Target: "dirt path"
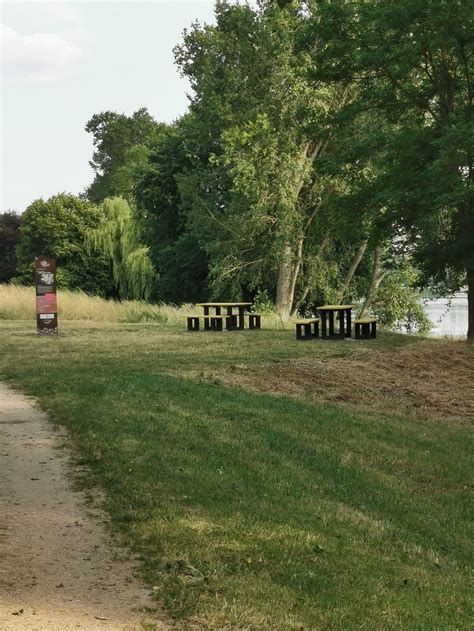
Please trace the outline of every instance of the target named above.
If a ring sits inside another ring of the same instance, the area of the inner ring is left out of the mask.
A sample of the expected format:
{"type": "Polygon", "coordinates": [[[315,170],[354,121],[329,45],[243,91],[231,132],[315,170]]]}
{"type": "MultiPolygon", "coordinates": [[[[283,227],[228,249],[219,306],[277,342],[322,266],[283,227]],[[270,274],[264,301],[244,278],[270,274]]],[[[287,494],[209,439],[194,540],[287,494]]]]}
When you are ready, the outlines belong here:
{"type": "Polygon", "coordinates": [[[148,589],[135,576],[135,566],[120,549],[115,549],[101,522],[107,518],[101,512],[86,505],[84,495],[74,490],[70,480],[71,467],[64,449],[58,449],[59,441],[45,417],[30,401],[0,383],[0,629],[64,631],[80,628],[89,631],[98,629],[117,630],[140,629],[143,621],[156,623],[158,629],[170,628],[144,609],[153,605],[148,589]]]}

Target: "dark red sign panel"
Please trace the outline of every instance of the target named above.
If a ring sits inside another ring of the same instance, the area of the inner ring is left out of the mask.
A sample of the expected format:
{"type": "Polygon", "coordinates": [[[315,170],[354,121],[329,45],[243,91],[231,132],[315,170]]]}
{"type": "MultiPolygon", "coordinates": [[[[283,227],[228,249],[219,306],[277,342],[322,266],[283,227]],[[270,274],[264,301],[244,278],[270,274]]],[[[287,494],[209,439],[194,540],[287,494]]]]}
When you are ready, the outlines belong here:
{"type": "Polygon", "coordinates": [[[34,262],[36,293],[36,301],[37,331],[39,335],[53,335],[58,333],[57,310],[56,287],[56,263],[54,259],[43,257],[36,257],[34,262]]]}

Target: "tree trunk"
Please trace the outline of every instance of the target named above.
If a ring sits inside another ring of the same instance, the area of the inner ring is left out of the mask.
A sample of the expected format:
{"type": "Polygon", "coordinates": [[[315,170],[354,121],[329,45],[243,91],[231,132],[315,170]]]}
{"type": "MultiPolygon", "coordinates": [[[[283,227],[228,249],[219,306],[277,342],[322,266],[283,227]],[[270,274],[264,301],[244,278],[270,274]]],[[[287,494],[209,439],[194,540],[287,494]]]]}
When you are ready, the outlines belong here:
{"type": "MultiPolygon", "coordinates": [[[[289,242],[284,246],[278,274],[276,293],[276,308],[282,320],[288,320],[291,314],[294,298],[296,284],[301,265],[304,236],[298,241],[295,251],[289,242]]],[[[315,158],[322,149],[322,143],[318,143],[312,148],[310,142],[305,142],[302,147],[300,153],[298,167],[298,176],[295,182],[293,192],[294,203],[298,204],[298,199],[303,188],[308,171],[315,158]]]]}
{"type": "MultiPolygon", "coordinates": [[[[276,297],[276,307],[282,320],[288,320],[291,314],[293,305],[296,285],[302,262],[304,241],[306,235],[320,207],[320,203],[311,213],[307,219],[300,238],[294,248],[288,243],[284,246],[278,274],[276,297]]],[[[297,175],[293,189],[293,196],[294,204],[297,205],[309,171],[314,161],[324,153],[328,145],[328,140],[321,140],[317,142],[304,142],[301,148],[298,162],[297,175]]]]}
{"type": "Polygon", "coordinates": [[[355,273],[365,253],[367,246],[367,241],[364,241],[360,246],[357,251],[356,255],[347,273],[342,286],[338,293],[337,298],[337,303],[342,304],[345,295],[349,287],[355,273]]]}
{"type": "Polygon", "coordinates": [[[380,265],[380,260],[381,248],[377,246],[374,253],[374,257],[372,277],[370,285],[363,305],[359,316],[362,316],[368,314],[369,310],[373,303],[378,289],[382,281],[388,273],[388,270],[381,270],[380,265]]]}
{"type": "Polygon", "coordinates": [[[295,258],[293,263],[292,270],[292,274],[290,291],[291,297],[291,310],[293,306],[296,285],[299,273],[301,268],[303,256],[304,236],[299,241],[296,250],[295,258]]]}
{"type": "MultiPolygon", "coordinates": [[[[461,205],[459,209],[459,218],[462,237],[461,244],[465,246],[466,256],[464,264],[466,271],[467,287],[468,309],[468,323],[467,340],[474,343],[474,254],[472,251],[472,244],[474,237],[474,209],[471,202],[461,205]]],[[[469,174],[469,182],[472,186],[472,170],[470,167],[469,174]]]]}
{"type": "MultiPolygon", "coordinates": [[[[316,215],[317,209],[315,209],[307,220],[302,239],[298,244],[295,252],[290,244],[286,244],[283,251],[278,275],[276,297],[276,306],[282,320],[287,320],[291,315],[296,284],[302,261],[302,253],[305,235],[316,215]]],[[[326,139],[317,141],[307,141],[302,144],[298,165],[298,172],[293,191],[293,201],[296,205],[311,166],[326,150],[330,141],[326,139]]],[[[345,102],[349,94],[349,88],[345,87],[339,101],[340,107],[345,102]]]]}
{"type": "Polygon", "coordinates": [[[292,257],[292,249],[290,245],[286,245],[283,252],[283,255],[279,270],[276,291],[276,308],[282,320],[288,320],[290,316],[294,297],[294,286],[293,281],[294,273],[292,257]]]}
{"type": "Polygon", "coordinates": [[[292,310],[291,315],[293,316],[297,315],[298,312],[301,306],[309,293],[310,287],[309,285],[306,285],[298,299],[294,304],[292,310]]]}
{"type": "MultiPolygon", "coordinates": [[[[291,313],[292,317],[293,316],[297,315],[299,309],[303,303],[309,293],[311,288],[310,284],[306,284],[303,290],[297,300],[293,300],[293,305],[291,313]]],[[[321,241],[320,248],[320,253],[323,254],[331,243],[331,236],[330,232],[326,232],[323,237],[321,241]]],[[[302,247],[301,250],[301,254],[300,265],[298,269],[301,269],[302,261],[302,247]]]]}
{"type": "Polygon", "coordinates": [[[468,323],[467,340],[474,343],[474,262],[466,268],[467,284],[468,312],[468,323]]]}

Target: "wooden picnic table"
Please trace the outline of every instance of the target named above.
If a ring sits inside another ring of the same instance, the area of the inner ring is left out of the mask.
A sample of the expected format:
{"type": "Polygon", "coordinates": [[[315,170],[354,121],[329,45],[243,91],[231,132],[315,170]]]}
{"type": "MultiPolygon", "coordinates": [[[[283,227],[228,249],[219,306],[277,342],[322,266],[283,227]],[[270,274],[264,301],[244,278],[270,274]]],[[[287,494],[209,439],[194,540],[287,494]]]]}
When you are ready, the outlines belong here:
{"type": "MultiPolygon", "coordinates": [[[[221,315],[222,308],[226,310],[226,314],[230,317],[235,317],[237,322],[237,329],[244,329],[245,311],[248,307],[252,306],[252,302],[210,302],[206,303],[196,303],[196,306],[203,307],[205,317],[210,315],[210,309],[214,309],[216,316],[221,315]],[[237,309],[238,315],[234,314],[233,309],[237,309]]],[[[210,330],[210,324],[209,319],[205,318],[204,322],[205,330],[210,330]]]]}
{"type": "Polygon", "coordinates": [[[322,334],[322,339],[342,339],[351,337],[351,316],[354,305],[325,305],[316,308],[321,314],[322,334]],[[335,333],[335,313],[339,320],[339,331],[335,333]]]}

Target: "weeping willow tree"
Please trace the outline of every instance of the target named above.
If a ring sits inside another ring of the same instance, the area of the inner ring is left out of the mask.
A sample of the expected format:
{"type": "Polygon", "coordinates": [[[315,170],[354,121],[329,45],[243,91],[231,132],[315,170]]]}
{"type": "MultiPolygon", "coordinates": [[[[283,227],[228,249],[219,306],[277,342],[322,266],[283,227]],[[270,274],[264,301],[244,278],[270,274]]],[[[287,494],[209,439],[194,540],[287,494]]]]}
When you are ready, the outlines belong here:
{"type": "Polygon", "coordinates": [[[117,296],[124,299],[148,299],[150,295],[156,275],[149,256],[149,248],[141,245],[137,226],[130,206],[123,198],[107,198],[103,203],[106,218],[99,227],[89,233],[88,238],[89,247],[101,251],[109,259],[117,296]]]}

